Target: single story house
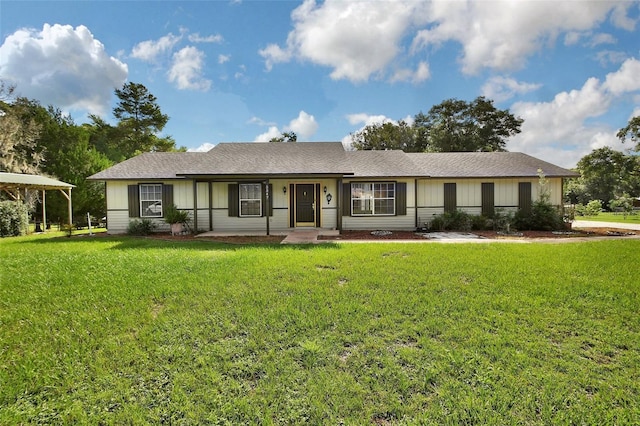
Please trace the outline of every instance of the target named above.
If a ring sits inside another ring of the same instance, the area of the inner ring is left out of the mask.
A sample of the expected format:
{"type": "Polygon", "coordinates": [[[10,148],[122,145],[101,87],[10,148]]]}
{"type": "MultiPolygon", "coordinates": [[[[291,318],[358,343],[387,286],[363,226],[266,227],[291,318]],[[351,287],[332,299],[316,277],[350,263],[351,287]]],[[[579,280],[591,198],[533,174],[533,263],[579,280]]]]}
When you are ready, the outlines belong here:
{"type": "Polygon", "coordinates": [[[162,219],[166,205],[174,204],[180,209],[188,211],[197,231],[274,233],[305,227],[345,230],[412,230],[427,225],[435,215],[459,209],[475,215],[490,214],[497,208],[508,210],[527,209],[539,196],[539,170],[547,177],[552,204],[562,206],[563,178],[576,177],[576,173],[522,153],[512,152],[426,153],[407,153],[400,151],[349,151],[339,142],[299,142],[295,143],[220,143],[207,152],[144,153],[91,176],[91,180],[106,182],[108,232],[124,233],[133,218],[149,218],[157,222],[159,229],[169,229],[162,219]]]}

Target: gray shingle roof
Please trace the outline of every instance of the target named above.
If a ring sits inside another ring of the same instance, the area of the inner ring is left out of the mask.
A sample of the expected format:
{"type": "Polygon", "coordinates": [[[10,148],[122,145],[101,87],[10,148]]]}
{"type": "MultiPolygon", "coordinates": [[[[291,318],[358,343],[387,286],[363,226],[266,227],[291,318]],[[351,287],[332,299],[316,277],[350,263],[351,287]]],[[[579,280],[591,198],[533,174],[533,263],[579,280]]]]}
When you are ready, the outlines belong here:
{"type": "Polygon", "coordinates": [[[184,179],[189,176],[273,176],[296,175],[334,175],[360,177],[423,177],[446,178],[524,177],[537,177],[537,171],[541,168],[547,177],[574,177],[576,173],[522,153],[511,152],[489,153],[405,153],[401,151],[345,151],[341,142],[299,142],[295,143],[220,143],[208,152],[146,153],[125,161],[88,178],[94,180],[184,179]]]}
{"type": "Polygon", "coordinates": [[[410,153],[406,154],[418,168],[433,178],[461,178],[518,177],[537,177],[540,168],[547,177],[577,177],[579,174],[536,158],[523,153],[515,152],[457,152],[455,153],[410,153]]]}
{"type": "Polygon", "coordinates": [[[201,160],[197,165],[181,173],[193,175],[211,174],[222,175],[276,175],[299,174],[349,174],[350,170],[345,161],[345,152],[343,146],[340,142],[298,142],[296,143],[221,143],[202,156],[201,160]]]}
{"type": "Polygon", "coordinates": [[[151,152],[142,154],[124,161],[91,176],[87,179],[94,180],[124,180],[155,179],[167,179],[184,178],[176,175],[181,171],[191,167],[199,162],[204,153],[194,152],[151,152]]]}
{"type": "Polygon", "coordinates": [[[354,151],[346,152],[349,165],[354,174],[354,177],[411,177],[426,176],[429,174],[415,165],[407,156],[403,151],[389,150],[391,151],[354,151]]]}

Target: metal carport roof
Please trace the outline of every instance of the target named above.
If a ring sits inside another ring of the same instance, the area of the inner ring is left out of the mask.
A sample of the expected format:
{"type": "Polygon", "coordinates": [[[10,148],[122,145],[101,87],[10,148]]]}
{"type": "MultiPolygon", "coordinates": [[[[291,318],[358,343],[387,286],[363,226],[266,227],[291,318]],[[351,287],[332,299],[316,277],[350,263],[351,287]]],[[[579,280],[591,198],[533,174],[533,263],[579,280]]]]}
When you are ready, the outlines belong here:
{"type": "Polygon", "coordinates": [[[43,195],[42,204],[42,218],[44,229],[46,229],[46,210],[45,191],[50,190],[58,190],[64,195],[68,202],[69,224],[72,224],[72,208],[71,191],[75,186],[71,184],[47,177],[38,175],[10,173],[0,172],[0,190],[4,190],[15,200],[20,199],[20,190],[33,190],[42,191],[43,195]]]}

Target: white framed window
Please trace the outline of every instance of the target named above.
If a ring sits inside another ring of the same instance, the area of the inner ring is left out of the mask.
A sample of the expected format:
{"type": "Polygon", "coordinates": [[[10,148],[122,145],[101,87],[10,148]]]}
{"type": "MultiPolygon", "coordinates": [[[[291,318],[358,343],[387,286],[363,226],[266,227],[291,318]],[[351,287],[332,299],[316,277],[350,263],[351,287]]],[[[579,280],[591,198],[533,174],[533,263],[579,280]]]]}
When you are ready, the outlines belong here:
{"type": "Polygon", "coordinates": [[[394,182],[382,182],[380,183],[351,183],[351,207],[353,216],[384,215],[395,215],[395,192],[396,186],[394,182]]]}
{"type": "Polygon", "coordinates": [[[140,217],[163,217],[162,194],[162,184],[139,184],[140,198],[140,217]]]}
{"type": "Polygon", "coordinates": [[[261,183],[251,183],[249,184],[239,184],[239,191],[240,217],[257,217],[262,216],[262,198],[261,183]]]}

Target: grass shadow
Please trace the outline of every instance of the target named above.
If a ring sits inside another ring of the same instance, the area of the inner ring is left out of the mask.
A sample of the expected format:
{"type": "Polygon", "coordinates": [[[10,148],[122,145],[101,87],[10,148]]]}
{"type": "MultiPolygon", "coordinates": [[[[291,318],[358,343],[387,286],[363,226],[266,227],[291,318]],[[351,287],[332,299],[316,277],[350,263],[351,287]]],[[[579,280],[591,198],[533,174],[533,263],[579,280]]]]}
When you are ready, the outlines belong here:
{"type": "Polygon", "coordinates": [[[203,251],[208,250],[239,251],[247,249],[294,250],[315,250],[338,249],[340,245],[333,242],[323,242],[319,244],[304,243],[300,244],[288,244],[284,245],[276,241],[236,242],[229,238],[225,241],[219,241],[212,239],[201,239],[191,238],[181,239],[163,238],[159,236],[154,236],[102,235],[81,234],[72,236],[60,235],[43,235],[20,237],[7,242],[11,244],[73,244],[102,243],[109,244],[118,243],[109,248],[119,250],[144,249],[174,249],[203,251]]]}

